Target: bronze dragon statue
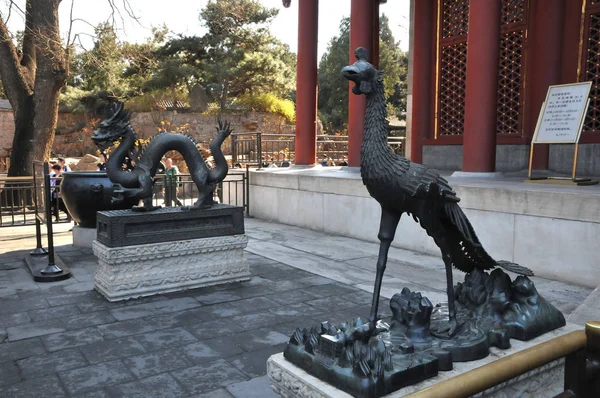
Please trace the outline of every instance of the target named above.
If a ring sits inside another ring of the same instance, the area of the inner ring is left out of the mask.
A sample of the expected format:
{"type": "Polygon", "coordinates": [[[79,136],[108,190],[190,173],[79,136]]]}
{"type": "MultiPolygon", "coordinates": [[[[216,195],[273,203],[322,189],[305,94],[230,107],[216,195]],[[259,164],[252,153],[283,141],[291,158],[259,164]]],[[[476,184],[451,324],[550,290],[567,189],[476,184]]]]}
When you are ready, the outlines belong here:
{"type": "Polygon", "coordinates": [[[213,194],[215,186],[226,177],[228,170],[228,165],[221,149],[223,142],[232,132],[229,123],[222,123],[218,121],[217,135],[210,145],[215,167],[209,168],[193,140],[190,136],[180,133],[170,133],[162,132],[152,137],[148,144],[143,147],[136,146],[137,135],[130,124],[130,112],[125,110],[122,103],[114,103],[108,108],[111,116],[101,121],[93,132],[92,139],[102,152],[119,140],[119,146],[112,151],[106,163],[106,169],[108,176],[113,183],[121,185],[122,189],[115,190],[116,195],[112,200],[118,202],[137,199],[143,201],[143,206],[134,206],[132,210],[141,211],[152,211],[161,206],[152,206],[153,180],[161,159],[166,152],[173,150],[178,151],[182,155],[186,162],[193,180],[199,190],[199,197],[194,205],[182,207],[184,210],[210,207],[213,203],[213,194]],[[135,164],[132,168],[123,168],[123,164],[135,164]]]}

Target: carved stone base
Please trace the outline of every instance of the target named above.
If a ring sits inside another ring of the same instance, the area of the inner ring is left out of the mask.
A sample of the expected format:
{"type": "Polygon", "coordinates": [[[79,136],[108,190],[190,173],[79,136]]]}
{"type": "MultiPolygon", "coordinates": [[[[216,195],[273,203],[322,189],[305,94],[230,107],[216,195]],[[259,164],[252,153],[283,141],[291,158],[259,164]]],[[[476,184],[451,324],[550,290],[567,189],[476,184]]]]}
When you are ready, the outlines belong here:
{"type": "Polygon", "coordinates": [[[117,301],[226,283],[248,280],[250,274],[248,264],[243,254],[248,240],[246,235],[224,236],[111,248],[97,241],[93,242],[93,250],[99,261],[99,265],[95,272],[95,289],[101,293],[110,301],[117,301]]]}
{"type": "MultiPolygon", "coordinates": [[[[267,371],[272,389],[283,398],[351,398],[351,395],[313,376],[284,358],[283,352],[270,357],[267,362],[267,371]]],[[[517,396],[530,398],[544,396],[555,396],[564,390],[564,359],[559,359],[506,382],[502,383],[476,395],[476,397],[513,397],[517,396]]],[[[399,398],[415,393],[440,382],[457,376],[490,363],[498,359],[521,351],[549,340],[579,329],[577,325],[567,325],[526,342],[520,341],[513,341],[511,350],[503,350],[491,347],[492,355],[479,360],[455,364],[453,371],[440,371],[437,376],[413,385],[405,387],[382,397],[385,398],[399,398]]]]}
{"type": "Polygon", "coordinates": [[[96,228],[86,228],[75,225],[72,229],[73,246],[77,247],[88,248],[92,248],[93,242],[97,237],[97,232],[96,228]]]}

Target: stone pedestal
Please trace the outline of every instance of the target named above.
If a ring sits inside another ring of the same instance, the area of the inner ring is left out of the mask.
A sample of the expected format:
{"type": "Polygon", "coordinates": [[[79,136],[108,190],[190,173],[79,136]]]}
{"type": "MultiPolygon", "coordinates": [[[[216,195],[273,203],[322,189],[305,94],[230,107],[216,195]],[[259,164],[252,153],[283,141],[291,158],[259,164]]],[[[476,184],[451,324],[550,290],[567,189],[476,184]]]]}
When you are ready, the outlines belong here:
{"type": "Polygon", "coordinates": [[[136,212],[125,210],[98,212],[97,223],[97,239],[93,244],[93,250],[99,261],[95,274],[95,289],[101,293],[110,301],[116,301],[232,282],[247,280],[250,274],[248,264],[244,257],[244,252],[248,239],[244,232],[243,208],[226,205],[217,205],[207,209],[188,210],[172,207],[149,212],[136,212]]]}
{"type": "Polygon", "coordinates": [[[98,257],[99,264],[96,270],[94,287],[110,301],[117,301],[225,283],[248,280],[250,274],[248,264],[244,257],[244,250],[248,240],[246,235],[225,236],[111,248],[97,241],[93,245],[94,254],[98,257]]]}
{"type": "Polygon", "coordinates": [[[85,228],[78,226],[74,226],[72,230],[73,246],[77,247],[88,248],[92,248],[92,244],[94,240],[96,240],[97,235],[96,228],[85,228]]]}
{"type": "MultiPolygon", "coordinates": [[[[284,398],[351,398],[352,396],[314,377],[285,359],[281,352],[270,357],[267,362],[267,371],[272,388],[275,392],[284,398]]],[[[508,397],[519,396],[524,397],[555,396],[564,390],[564,359],[559,359],[485,391],[477,396],[494,397],[508,397]]],[[[439,372],[437,376],[414,385],[403,388],[385,396],[385,398],[397,398],[410,395],[442,381],[447,380],[505,357],[581,328],[582,327],[568,323],[566,326],[547,333],[527,342],[511,339],[512,348],[508,350],[491,349],[491,355],[480,360],[454,364],[454,369],[450,371],[439,372]]]]}

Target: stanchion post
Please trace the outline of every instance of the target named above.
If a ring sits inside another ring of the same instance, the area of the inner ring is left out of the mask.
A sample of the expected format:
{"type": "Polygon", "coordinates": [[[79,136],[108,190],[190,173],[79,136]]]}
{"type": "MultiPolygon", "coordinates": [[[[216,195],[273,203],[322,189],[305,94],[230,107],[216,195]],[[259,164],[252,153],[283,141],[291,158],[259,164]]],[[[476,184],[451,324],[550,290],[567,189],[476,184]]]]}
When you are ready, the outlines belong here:
{"type": "MultiPolygon", "coordinates": [[[[48,254],[48,252],[44,249],[42,245],[41,232],[41,227],[40,222],[37,216],[37,208],[36,210],[36,220],[35,218],[36,226],[36,248],[30,252],[30,255],[35,256],[42,256],[48,254]]],[[[37,202],[36,205],[37,207],[37,202]]]]}
{"type": "Polygon", "coordinates": [[[44,275],[61,273],[62,271],[55,263],[53,239],[52,217],[51,210],[50,179],[48,163],[44,163],[44,193],[45,203],[46,223],[47,229],[48,251],[48,265],[43,270],[39,271],[44,275]]]}
{"type": "Polygon", "coordinates": [[[33,180],[34,190],[33,194],[34,202],[35,213],[36,233],[36,248],[30,252],[30,256],[42,256],[47,254],[47,251],[43,248],[42,243],[41,232],[41,228],[38,211],[39,205],[38,191],[36,174],[35,161],[33,167],[33,180]]]}

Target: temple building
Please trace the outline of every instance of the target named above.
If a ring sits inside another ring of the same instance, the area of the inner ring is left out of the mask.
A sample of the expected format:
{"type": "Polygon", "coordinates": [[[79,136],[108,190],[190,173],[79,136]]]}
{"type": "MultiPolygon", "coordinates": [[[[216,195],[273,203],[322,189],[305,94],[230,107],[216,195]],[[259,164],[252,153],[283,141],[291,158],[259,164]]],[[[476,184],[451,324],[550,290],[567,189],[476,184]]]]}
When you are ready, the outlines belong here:
{"type": "MultiPolygon", "coordinates": [[[[461,170],[467,172],[506,172],[527,169],[529,160],[529,148],[541,107],[550,85],[592,81],[589,109],[584,124],[578,162],[578,174],[600,176],[600,0],[413,0],[411,7],[411,80],[410,84],[411,106],[409,114],[409,155],[412,160],[442,170],[461,170]]],[[[536,145],[533,161],[534,168],[569,173],[573,164],[573,145],[536,145]]]]}

